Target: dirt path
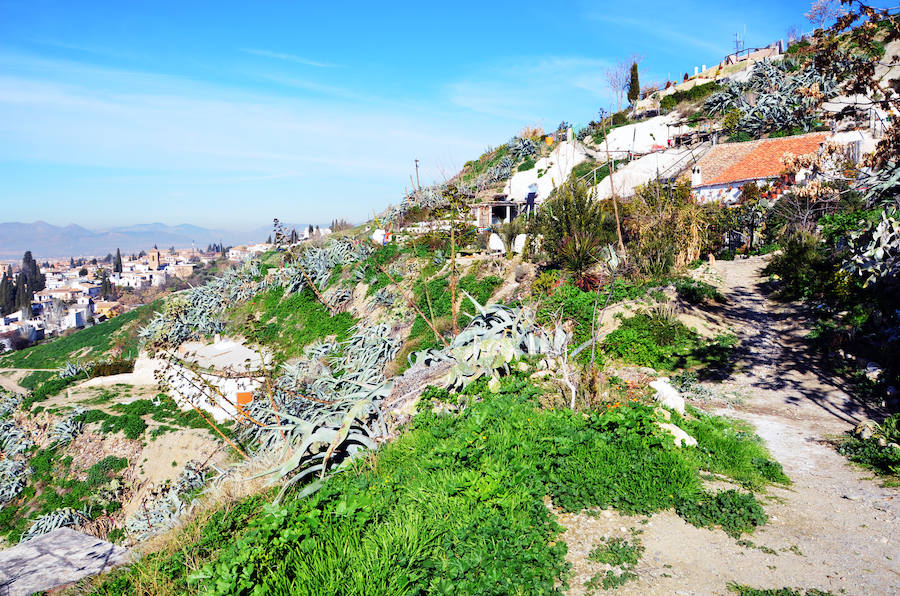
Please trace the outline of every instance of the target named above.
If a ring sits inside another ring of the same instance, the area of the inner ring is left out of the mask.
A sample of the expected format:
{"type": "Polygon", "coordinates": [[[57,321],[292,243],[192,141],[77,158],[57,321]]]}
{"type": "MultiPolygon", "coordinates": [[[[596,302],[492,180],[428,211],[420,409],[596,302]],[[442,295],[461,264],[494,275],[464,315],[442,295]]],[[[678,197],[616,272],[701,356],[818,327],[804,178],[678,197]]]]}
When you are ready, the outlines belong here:
{"type": "Polygon", "coordinates": [[[637,570],[639,579],[616,590],[616,594],[728,594],[727,583],[734,582],[759,588],[813,588],[848,594],[900,594],[900,489],[882,487],[867,472],[850,464],[823,439],[843,432],[874,413],[841,390],[841,381],[825,373],[802,343],[805,320],[798,308],[769,302],[762,290],[760,272],[766,261],[760,258],[717,263],[716,270],[723,280],[729,300],[723,311],[734,332],[743,340],[736,365],[715,388],[717,396],[738,395],[740,399],[717,398],[702,404],[703,409],[752,422],[794,484],[786,488],[772,488],[761,497],[771,521],[748,539],[767,550],[740,546],[721,531],[702,530],[689,525],[671,512],[654,515],[644,523],[636,518],[622,518],[610,511],[596,517],[583,514],[562,517],[570,559],[575,565],[570,594],[586,594],[584,585],[601,567],[584,559],[600,536],[627,536],[632,527],[642,530],[641,539],[647,550],[637,570]]]}

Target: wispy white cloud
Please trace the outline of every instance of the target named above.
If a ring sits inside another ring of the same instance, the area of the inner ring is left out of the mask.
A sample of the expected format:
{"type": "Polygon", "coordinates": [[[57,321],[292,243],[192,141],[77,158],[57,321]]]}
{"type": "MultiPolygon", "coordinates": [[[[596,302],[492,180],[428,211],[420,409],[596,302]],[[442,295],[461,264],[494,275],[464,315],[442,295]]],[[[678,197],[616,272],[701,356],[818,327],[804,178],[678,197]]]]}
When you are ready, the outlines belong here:
{"type": "Polygon", "coordinates": [[[560,113],[561,106],[583,115],[588,115],[610,99],[604,81],[603,74],[610,64],[604,60],[581,57],[523,57],[515,60],[491,65],[447,86],[446,90],[451,101],[457,105],[473,111],[523,123],[537,123],[549,118],[553,119],[572,118],[572,113],[560,113]]]}
{"type": "MultiPolygon", "coordinates": [[[[288,212],[300,210],[311,221],[326,221],[334,216],[358,217],[399,198],[417,157],[423,162],[423,180],[442,177],[441,165],[462,163],[481,151],[484,138],[503,137],[507,127],[447,105],[413,107],[369,99],[348,89],[291,81],[298,87],[308,86],[319,93],[301,95],[194,81],[185,77],[103,67],[70,60],[58,60],[0,51],[0,172],[16,172],[16,164],[45,164],[47,172],[66,171],[66,179],[18,179],[35,196],[57,197],[58,205],[43,201],[27,210],[48,209],[45,219],[79,198],[89,201],[92,211],[127,214],[127,205],[151,205],[178,219],[229,218],[237,222],[266,220],[273,212],[299,219],[288,212]],[[190,200],[174,200],[178,193],[188,193],[190,200]]],[[[10,183],[0,190],[0,201],[5,205],[17,192],[10,183]]]]}
{"type": "Polygon", "coordinates": [[[242,48],[240,51],[248,54],[290,62],[320,68],[336,68],[342,66],[337,64],[313,60],[303,57],[285,53],[253,48],[242,48]]]}
{"type": "Polygon", "coordinates": [[[673,52],[683,51],[684,46],[693,47],[710,52],[709,61],[718,60],[728,54],[728,48],[724,44],[716,43],[707,40],[702,33],[693,32],[689,34],[680,32],[675,24],[656,22],[645,17],[641,19],[617,16],[594,12],[589,12],[586,18],[619,27],[635,29],[642,33],[641,37],[644,41],[656,39],[677,43],[677,47],[671,48],[663,44],[654,46],[654,50],[673,52]]]}

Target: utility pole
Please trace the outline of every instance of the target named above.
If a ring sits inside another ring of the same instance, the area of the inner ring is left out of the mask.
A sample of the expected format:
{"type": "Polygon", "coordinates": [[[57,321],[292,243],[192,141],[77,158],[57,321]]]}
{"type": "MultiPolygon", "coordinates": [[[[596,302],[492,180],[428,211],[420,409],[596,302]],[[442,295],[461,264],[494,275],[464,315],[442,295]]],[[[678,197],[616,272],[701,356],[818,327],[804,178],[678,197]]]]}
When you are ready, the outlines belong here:
{"type": "Polygon", "coordinates": [[[416,182],[417,189],[421,189],[419,177],[419,162],[418,158],[415,158],[416,182]]]}

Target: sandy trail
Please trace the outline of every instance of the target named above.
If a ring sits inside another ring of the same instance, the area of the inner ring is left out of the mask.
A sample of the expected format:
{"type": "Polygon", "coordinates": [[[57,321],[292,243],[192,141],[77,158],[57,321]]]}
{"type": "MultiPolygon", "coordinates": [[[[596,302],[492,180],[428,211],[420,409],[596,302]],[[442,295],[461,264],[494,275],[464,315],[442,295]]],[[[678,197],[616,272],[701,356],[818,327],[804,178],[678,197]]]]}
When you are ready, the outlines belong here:
{"type": "Polygon", "coordinates": [[[741,546],[722,532],[691,527],[672,512],[659,513],[646,520],[621,517],[609,511],[595,517],[584,514],[561,516],[575,575],[570,582],[570,594],[586,594],[584,583],[602,568],[585,558],[601,536],[628,536],[631,527],[644,531],[640,536],[647,550],[637,569],[639,579],[616,590],[618,594],[729,594],[727,583],[734,582],[759,588],[813,588],[848,594],[900,594],[900,489],[882,487],[869,473],[848,463],[824,439],[852,428],[856,423],[877,413],[841,390],[841,379],[831,376],[801,342],[808,323],[799,308],[767,301],[760,273],[766,261],[761,258],[716,263],[716,271],[722,278],[730,302],[718,309],[742,342],[736,364],[716,385],[716,395],[739,395],[743,399],[716,398],[699,405],[706,410],[752,422],[793,483],[788,488],[775,487],[759,496],[771,521],[746,539],[773,552],[741,546]]]}

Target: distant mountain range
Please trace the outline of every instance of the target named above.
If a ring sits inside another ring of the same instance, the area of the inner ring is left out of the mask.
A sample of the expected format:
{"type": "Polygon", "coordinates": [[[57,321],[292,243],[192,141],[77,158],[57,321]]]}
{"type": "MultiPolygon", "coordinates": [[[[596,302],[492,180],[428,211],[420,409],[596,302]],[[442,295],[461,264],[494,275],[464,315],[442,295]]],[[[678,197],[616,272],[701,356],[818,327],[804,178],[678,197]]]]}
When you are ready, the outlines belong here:
{"type": "MultiPolygon", "coordinates": [[[[20,259],[26,250],[30,250],[37,260],[86,256],[104,256],[119,249],[124,253],[134,253],[157,245],[160,249],[169,247],[186,248],[195,244],[198,249],[205,249],[209,244],[222,242],[226,245],[234,245],[252,242],[264,242],[271,233],[271,227],[263,227],[244,232],[210,229],[188,224],[171,226],[160,223],[140,224],[94,231],[74,224],[62,227],[38,221],[31,223],[0,223],[0,260],[20,259]]],[[[286,224],[290,230],[292,224],[286,224]]],[[[303,227],[298,225],[298,231],[303,227]]]]}

